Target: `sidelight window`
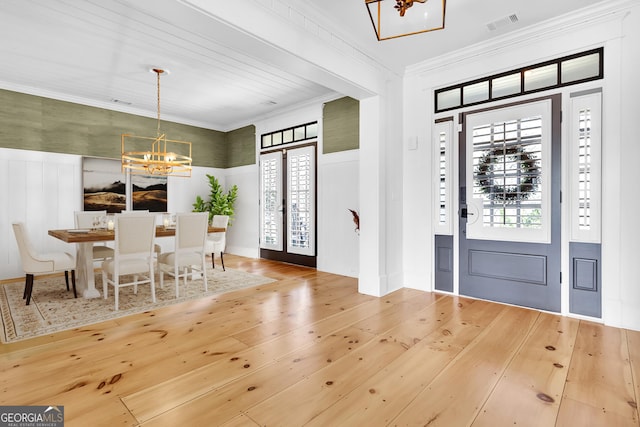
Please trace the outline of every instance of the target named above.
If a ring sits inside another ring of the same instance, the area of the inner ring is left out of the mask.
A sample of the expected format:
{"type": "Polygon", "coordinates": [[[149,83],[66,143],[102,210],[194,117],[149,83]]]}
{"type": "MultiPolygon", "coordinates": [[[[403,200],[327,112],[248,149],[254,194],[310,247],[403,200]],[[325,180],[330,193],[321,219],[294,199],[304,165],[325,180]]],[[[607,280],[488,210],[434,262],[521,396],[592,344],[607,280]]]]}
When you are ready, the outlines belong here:
{"type": "Polygon", "coordinates": [[[570,146],[571,208],[571,240],[590,243],[600,243],[601,191],[601,166],[600,162],[601,154],[601,92],[594,93],[571,95],[570,126],[571,131],[570,146]]]}

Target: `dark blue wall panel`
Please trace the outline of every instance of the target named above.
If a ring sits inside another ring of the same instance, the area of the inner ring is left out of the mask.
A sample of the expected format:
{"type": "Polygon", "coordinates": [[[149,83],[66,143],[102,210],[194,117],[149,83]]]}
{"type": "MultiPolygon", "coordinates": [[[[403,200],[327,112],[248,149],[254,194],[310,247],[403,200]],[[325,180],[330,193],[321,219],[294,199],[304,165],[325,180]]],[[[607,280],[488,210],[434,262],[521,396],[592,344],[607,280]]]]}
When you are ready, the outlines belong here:
{"type": "Polygon", "coordinates": [[[569,276],[570,284],[570,313],[579,314],[599,318],[601,318],[601,245],[599,244],[570,242],[570,272],[569,276]]]}
{"type": "Polygon", "coordinates": [[[435,235],[435,289],[449,292],[453,292],[453,236],[447,235],[435,235]]]}

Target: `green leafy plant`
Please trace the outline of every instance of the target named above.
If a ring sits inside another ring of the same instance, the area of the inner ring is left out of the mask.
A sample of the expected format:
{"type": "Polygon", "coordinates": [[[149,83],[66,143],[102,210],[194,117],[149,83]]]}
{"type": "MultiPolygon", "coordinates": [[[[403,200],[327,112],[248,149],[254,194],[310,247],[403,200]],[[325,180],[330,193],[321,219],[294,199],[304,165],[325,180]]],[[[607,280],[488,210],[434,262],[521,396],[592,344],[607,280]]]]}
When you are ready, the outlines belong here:
{"type": "Polygon", "coordinates": [[[206,176],[208,177],[210,189],[209,199],[205,200],[200,196],[198,195],[194,204],[193,203],[194,212],[209,212],[209,222],[211,222],[214,215],[225,215],[229,216],[229,225],[231,225],[234,214],[234,204],[237,198],[237,193],[238,189],[236,185],[233,185],[226,194],[216,177],[208,174],[206,176]]]}

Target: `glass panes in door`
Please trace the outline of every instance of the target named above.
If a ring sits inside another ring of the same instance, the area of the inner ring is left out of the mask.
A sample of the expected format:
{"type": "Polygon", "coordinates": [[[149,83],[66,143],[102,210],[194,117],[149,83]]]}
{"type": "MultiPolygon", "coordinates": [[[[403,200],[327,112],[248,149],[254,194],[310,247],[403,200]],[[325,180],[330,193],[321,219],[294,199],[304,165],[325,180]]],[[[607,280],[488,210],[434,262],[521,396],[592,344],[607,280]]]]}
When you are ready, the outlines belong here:
{"type": "Polygon", "coordinates": [[[283,208],[282,203],[283,199],[282,190],[282,154],[279,152],[266,154],[260,156],[260,169],[261,215],[260,219],[261,223],[261,236],[260,240],[262,248],[274,250],[283,250],[283,208]]]}
{"type": "Polygon", "coordinates": [[[307,145],[298,148],[284,149],[260,155],[260,257],[302,265],[316,267],[316,149],[315,145],[307,145]]]}
{"type": "Polygon", "coordinates": [[[288,236],[288,252],[304,255],[315,255],[315,147],[309,146],[301,148],[287,150],[287,174],[288,236]]]}
{"type": "Polygon", "coordinates": [[[542,192],[541,194],[542,121],[540,115],[503,122],[496,122],[478,126],[473,128],[473,162],[474,166],[473,197],[483,201],[482,221],[485,227],[532,228],[541,228],[542,192]]]}
{"type": "Polygon", "coordinates": [[[529,242],[548,242],[550,238],[549,193],[551,175],[549,164],[551,158],[550,143],[550,102],[541,101],[511,107],[503,110],[478,113],[468,116],[466,150],[466,187],[468,211],[467,228],[468,238],[490,240],[529,242]]]}

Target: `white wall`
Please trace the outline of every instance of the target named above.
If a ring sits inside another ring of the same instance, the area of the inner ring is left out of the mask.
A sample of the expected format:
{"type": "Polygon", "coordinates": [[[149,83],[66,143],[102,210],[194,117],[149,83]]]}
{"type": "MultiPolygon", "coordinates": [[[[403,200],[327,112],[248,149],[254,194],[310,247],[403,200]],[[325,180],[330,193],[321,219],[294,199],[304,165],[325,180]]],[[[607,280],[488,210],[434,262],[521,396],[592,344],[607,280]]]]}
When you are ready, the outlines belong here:
{"type": "Polygon", "coordinates": [[[238,189],[238,197],[234,205],[235,215],[232,225],[228,227],[227,238],[227,252],[238,255],[254,258],[259,258],[259,252],[258,242],[259,232],[259,208],[258,204],[259,194],[258,165],[245,166],[227,169],[224,172],[224,188],[228,191],[233,185],[237,185],[238,189]]]}
{"type": "MultiPolygon", "coordinates": [[[[431,179],[433,168],[431,142],[431,125],[436,117],[433,113],[433,90],[439,88],[604,45],[605,80],[563,89],[563,93],[594,87],[602,87],[604,104],[603,131],[603,321],[611,325],[640,329],[640,287],[635,264],[640,253],[639,239],[640,234],[632,224],[640,207],[637,198],[627,196],[635,193],[635,172],[640,154],[634,123],[640,111],[638,96],[640,89],[637,72],[640,62],[637,44],[640,40],[639,9],[637,2],[622,2],[606,13],[591,12],[579,17],[561,18],[538,28],[536,32],[506,39],[498,39],[489,44],[453,54],[446,58],[417,65],[411,69],[405,80],[405,134],[418,139],[417,150],[405,148],[404,167],[405,184],[404,217],[404,252],[405,286],[428,290],[432,289],[433,245],[431,227],[433,216],[431,198],[431,179]],[[429,230],[417,222],[421,217],[416,212],[426,212],[423,219],[428,223],[429,230]]],[[[563,271],[568,268],[566,249],[563,271]]],[[[457,217],[454,210],[455,230],[457,229],[457,217]]],[[[456,169],[451,176],[456,181],[456,169]]],[[[563,181],[563,192],[568,189],[563,181]]],[[[453,197],[457,202],[457,192],[453,197]]]]}
{"type": "Polygon", "coordinates": [[[319,270],[352,277],[358,277],[359,271],[359,233],[356,233],[350,209],[360,212],[359,203],[359,149],[318,156],[318,245],[317,268],[319,270]]]}
{"type": "MultiPolygon", "coordinates": [[[[0,148],[0,238],[3,243],[0,247],[0,280],[20,277],[24,276],[11,224],[15,221],[24,222],[28,230],[29,237],[33,245],[39,252],[64,251],[75,255],[76,247],[49,236],[46,232],[50,229],[74,228],[74,212],[83,209],[82,168],[82,156],[0,148]]],[[[190,212],[196,195],[208,196],[209,192],[207,173],[222,177],[220,182],[224,182],[223,171],[219,169],[194,167],[192,178],[183,178],[169,177],[168,182],[168,212],[190,212]]],[[[169,238],[162,238],[157,240],[164,250],[173,250],[173,241],[169,238]]]]}
{"type": "MultiPolygon", "coordinates": [[[[260,147],[260,138],[262,134],[310,122],[317,121],[319,126],[317,155],[317,270],[355,277],[359,275],[359,237],[353,230],[352,216],[348,208],[359,210],[359,181],[358,177],[360,150],[353,150],[345,152],[323,155],[323,138],[322,129],[323,105],[328,99],[310,102],[307,106],[301,106],[294,111],[270,117],[256,122],[256,155],[259,159],[260,147]]],[[[259,186],[258,170],[256,165],[253,182],[255,183],[255,199],[251,202],[255,207],[254,233],[256,249],[259,253],[257,238],[259,234],[259,213],[257,205],[259,186]]],[[[244,181],[251,180],[248,173],[244,181]]],[[[251,238],[247,235],[245,241],[251,238]]]]}
{"type": "MultiPolygon", "coordinates": [[[[618,267],[614,260],[619,258],[619,277],[616,271],[607,271],[609,279],[603,285],[604,299],[603,304],[605,319],[609,323],[636,330],[640,329],[640,277],[638,273],[638,264],[640,257],[640,229],[637,225],[640,208],[637,172],[640,159],[640,140],[637,128],[638,117],[640,116],[640,82],[638,78],[640,67],[640,5],[637,5],[621,22],[622,37],[620,41],[620,77],[619,118],[611,117],[609,121],[616,124],[619,119],[620,129],[619,134],[620,150],[614,150],[612,154],[620,157],[613,158],[609,166],[608,175],[615,174],[619,176],[619,180],[613,178],[603,192],[607,196],[602,206],[619,201],[619,209],[614,217],[606,219],[603,234],[614,248],[607,247],[603,264],[610,261],[614,270],[618,267]]],[[[609,140],[604,139],[603,150],[607,153],[609,140]]],[[[607,130],[607,134],[613,134],[617,130],[607,130]]]]}
{"type": "Polygon", "coordinates": [[[75,247],[47,235],[48,229],[67,228],[74,228],[74,212],[82,206],[81,173],[81,157],[77,156],[0,148],[0,242],[0,279],[14,278],[24,276],[12,227],[12,222],[24,222],[27,229],[28,236],[33,246],[41,252],[65,251],[75,253],[75,247]]]}

